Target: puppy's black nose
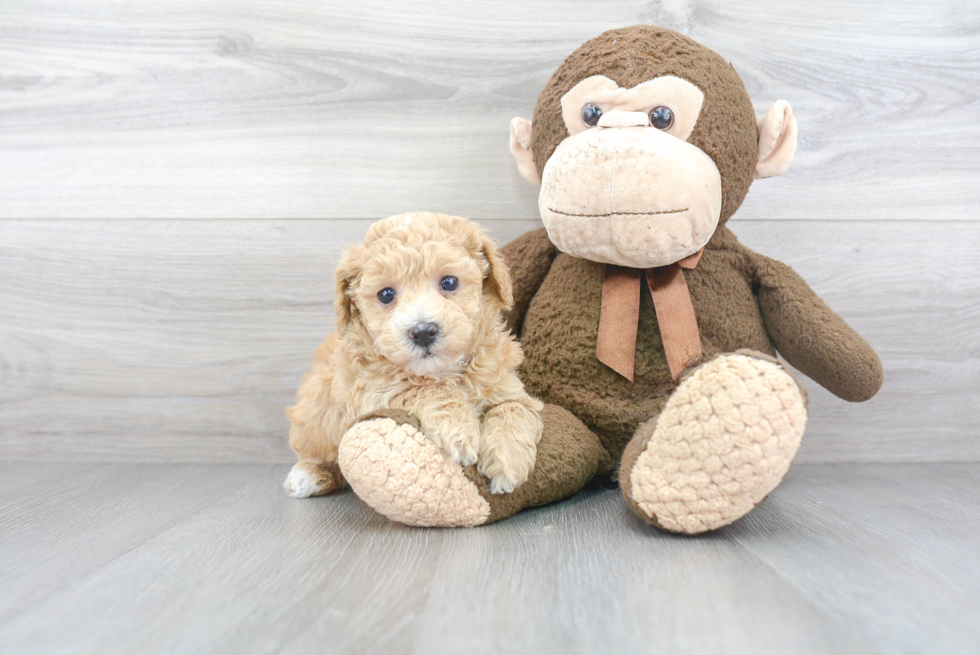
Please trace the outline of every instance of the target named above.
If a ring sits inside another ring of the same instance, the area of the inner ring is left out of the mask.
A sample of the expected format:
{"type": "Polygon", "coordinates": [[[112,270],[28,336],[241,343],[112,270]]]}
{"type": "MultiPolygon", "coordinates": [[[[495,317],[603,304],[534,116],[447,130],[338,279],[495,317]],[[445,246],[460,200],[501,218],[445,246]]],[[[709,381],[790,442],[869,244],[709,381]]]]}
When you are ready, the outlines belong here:
{"type": "Polygon", "coordinates": [[[439,328],[435,323],[420,323],[415,325],[409,330],[409,334],[413,342],[423,347],[428,347],[436,338],[439,332],[439,328]]]}

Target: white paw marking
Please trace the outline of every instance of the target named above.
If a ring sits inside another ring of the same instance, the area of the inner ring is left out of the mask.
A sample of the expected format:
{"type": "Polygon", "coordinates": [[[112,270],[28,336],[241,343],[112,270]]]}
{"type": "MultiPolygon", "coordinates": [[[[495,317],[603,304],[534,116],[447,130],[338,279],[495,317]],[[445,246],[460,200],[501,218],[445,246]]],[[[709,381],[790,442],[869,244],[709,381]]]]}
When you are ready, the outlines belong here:
{"type": "Polygon", "coordinates": [[[321,491],[323,487],[317,484],[316,478],[306,469],[296,465],[290,472],[285,481],[283,486],[289,496],[295,498],[307,498],[321,491]]]}
{"type": "Polygon", "coordinates": [[[509,481],[502,476],[492,478],[489,487],[491,493],[496,495],[508,493],[512,493],[517,485],[514,483],[509,481]]]}
{"type": "Polygon", "coordinates": [[[469,466],[477,463],[478,457],[478,453],[476,449],[469,445],[461,446],[459,462],[461,466],[469,466]]]}
{"type": "MultiPolygon", "coordinates": [[[[477,439],[461,431],[454,431],[450,436],[443,450],[452,462],[463,467],[475,464],[478,460],[478,451],[474,443],[477,439]]],[[[429,439],[438,445],[438,441],[429,439]]]]}

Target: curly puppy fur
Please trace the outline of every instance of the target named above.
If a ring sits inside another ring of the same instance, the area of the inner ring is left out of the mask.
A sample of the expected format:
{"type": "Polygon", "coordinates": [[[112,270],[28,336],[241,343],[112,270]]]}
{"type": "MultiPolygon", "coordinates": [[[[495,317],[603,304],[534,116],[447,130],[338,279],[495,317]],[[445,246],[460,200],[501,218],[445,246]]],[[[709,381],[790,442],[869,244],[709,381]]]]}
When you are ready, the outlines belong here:
{"type": "Polygon", "coordinates": [[[523,359],[521,348],[504,324],[501,314],[513,304],[511,279],[494,243],[475,224],[458,217],[412,212],[383,220],[371,226],[363,245],[352,247],[344,255],[335,275],[337,331],[318,348],[311,370],[298,390],[296,405],[286,410],[291,421],[290,444],[300,460],[284,483],[287,491],[295,497],[326,494],[345,484],[341,476],[333,474],[341,437],[360,417],[384,409],[404,410],[419,419],[423,432],[455,462],[464,466],[476,463],[478,470],[489,478],[492,493],[509,493],[526,481],[532,471],[543,426],[539,413],[544,405],[527,394],[515,371],[523,359]],[[439,329],[435,340],[426,348],[413,341],[409,331],[420,324],[433,324],[439,329]],[[439,284],[446,275],[458,279],[458,288],[445,292],[439,284]],[[383,305],[377,294],[388,287],[395,291],[395,300],[383,305]]]}

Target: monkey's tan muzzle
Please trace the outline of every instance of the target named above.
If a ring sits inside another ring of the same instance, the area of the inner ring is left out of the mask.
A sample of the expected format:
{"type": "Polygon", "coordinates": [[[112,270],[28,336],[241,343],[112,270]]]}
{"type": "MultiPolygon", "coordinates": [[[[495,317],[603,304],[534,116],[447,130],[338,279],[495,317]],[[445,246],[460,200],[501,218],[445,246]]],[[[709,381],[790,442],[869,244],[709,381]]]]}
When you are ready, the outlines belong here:
{"type": "MultiPolygon", "coordinates": [[[[699,148],[654,128],[630,126],[590,129],[565,139],[558,147],[544,168],[539,204],[542,219],[551,239],[563,252],[592,261],[644,268],[666,265],[696,252],[707,243],[717,226],[721,209],[721,178],[717,168],[709,156],[699,148]]],[[[627,123],[632,112],[618,112],[627,123]]]]}

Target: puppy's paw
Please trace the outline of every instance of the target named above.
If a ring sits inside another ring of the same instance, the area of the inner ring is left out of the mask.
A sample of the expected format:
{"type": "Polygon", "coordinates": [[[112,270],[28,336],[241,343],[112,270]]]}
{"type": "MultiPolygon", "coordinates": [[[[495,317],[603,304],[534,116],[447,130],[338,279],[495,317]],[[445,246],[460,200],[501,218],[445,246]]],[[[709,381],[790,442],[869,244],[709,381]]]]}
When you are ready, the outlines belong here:
{"type": "Polygon", "coordinates": [[[336,465],[325,464],[321,465],[308,461],[299,461],[292,469],[283,484],[285,491],[290,497],[299,499],[328,494],[342,486],[342,478],[336,465]]]}
{"type": "Polygon", "coordinates": [[[511,493],[527,480],[534,468],[537,447],[532,439],[503,427],[492,430],[484,436],[484,442],[477,470],[490,479],[489,490],[494,494],[511,493]]]}
{"type": "Polygon", "coordinates": [[[460,426],[453,429],[443,439],[442,447],[451,461],[464,467],[474,464],[478,461],[479,424],[474,421],[472,425],[460,426]]]}
{"type": "Polygon", "coordinates": [[[298,462],[291,470],[283,484],[285,490],[288,495],[293,498],[306,498],[322,494],[323,490],[315,472],[311,467],[304,466],[305,462],[298,462]]]}
{"type": "Polygon", "coordinates": [[[458,423],[453,423],[445,421],[423,424],[423,431],[429,439],[441,447],[451,461],[461,466],[470,466],[478,461],[478,446],[480,438],[480,429],[479,422],[474,418],[458,423]]]}
{"type": "Polygon", "coordinates": [[[526,477],[522,480],[518,480],[516,481],[508,479],[505,477],[491,477],[489,488],[492,494],[499,495],[512,493],[514,490],[526,481],[526,477]]]}
{"type": "Polygon", "coordinates": [[[462,433],[452,437],[450,443],[446,445],[445,450],[451,461],[464,467],[469,466],[476,463],[478,459],[478,452],[475,443],[470,437],[462,433]]]}

